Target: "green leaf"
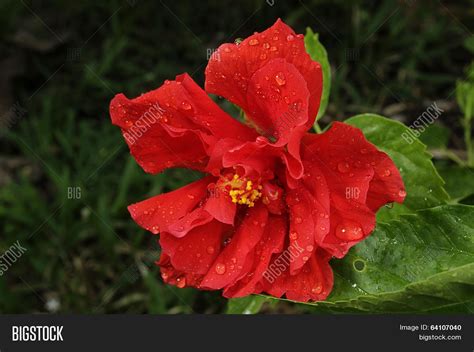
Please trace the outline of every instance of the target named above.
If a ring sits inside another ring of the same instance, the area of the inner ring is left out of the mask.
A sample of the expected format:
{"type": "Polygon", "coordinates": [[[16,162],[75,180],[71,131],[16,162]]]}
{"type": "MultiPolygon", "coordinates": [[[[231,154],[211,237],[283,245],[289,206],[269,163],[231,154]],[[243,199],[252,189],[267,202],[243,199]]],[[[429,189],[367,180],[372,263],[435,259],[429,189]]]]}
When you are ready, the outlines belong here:
{"type": "Polygon", "coordinates": [[[437,164],[437,169],[445,181],[446,183],[445,187],[452,199],[456,201],[459,201],[473,194],[474,194],[474,170],[466,167],[460,167],[456,165],[449,165],[437,164]]]}
{"type": "Polygon", "coordinates": [[[450,138],[451,130],[448,128],[439,124],[433,124],[429,126],[421,133],[419,138],[421,142],[425,144],[428,148],[433,149],[446,149],[450,138]]]}
{"type": "Polygon", "coordinates": [[[247,297],[229,299],[228,302],[226,314],[255,314],[259,312],[262,306],[268,299],[267,297],[254,295],[246,296],[247,297]]]}
{"type": "Polygon", "coordinates": [[[431,156],[426,150],[426,146],[411,134],[411,129],[397,121],[373,114],[361,114],[347,120],[344,122],[361,129],[368,140],[390,156],[397,166],[405,184],[407,196],[403,205],[395,204],[392,209],[384,208],[377,213],[378,220],[386,221],[397,217],[401,214],[445,204],[449,197],[443,186],[444,182],[436,170],[431,160],[431,156]]]}
{"type": "Polygon", "coordinates": [[[331,264],[335,274],[335,286],[330,296],[326,301],[308,304],[319,311],[362,312],[378,313],[387,312],[426,312],[433,311],[442,312],[463,307],[464,312],[472,312],[474,297],[474,207],[462,205],[445,205],[403,216],[398,220],[393,220],[388,223],[379,224],[373,234],[353,248],[343,260],[333,260],[331,264]]]}
{"type": "Polygon", "coordinates": [[[314,33],[308,26],[304,40],[306,49],[312,60],[316,61],[320,63],[322,69],[323,79],[323,88],[321,100],[319,110],[316,118],[316,122],[321,116],[323,116],[326,110],[328,104],[331,87],[331,70],[326,49],[324,47],[320,42],[318,33],[314,33]]]}

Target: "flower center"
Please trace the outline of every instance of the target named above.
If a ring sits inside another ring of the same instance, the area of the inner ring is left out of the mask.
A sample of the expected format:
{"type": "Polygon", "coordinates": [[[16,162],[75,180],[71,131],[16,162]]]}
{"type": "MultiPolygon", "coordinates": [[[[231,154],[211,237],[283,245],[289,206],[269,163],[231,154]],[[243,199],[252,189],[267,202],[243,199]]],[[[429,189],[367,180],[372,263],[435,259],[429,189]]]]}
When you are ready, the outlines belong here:
{"type": "Polygon", "coordinates": [[[262,187],[258,182],[254,182],[248,179],[237,174],[234,174],[231,179],[227,179],[227,180],[223,182],[224,189],[226,190],[231,198],[232,202],[250,207],[254,206],[256,201],[262,196],[262,187]]]}

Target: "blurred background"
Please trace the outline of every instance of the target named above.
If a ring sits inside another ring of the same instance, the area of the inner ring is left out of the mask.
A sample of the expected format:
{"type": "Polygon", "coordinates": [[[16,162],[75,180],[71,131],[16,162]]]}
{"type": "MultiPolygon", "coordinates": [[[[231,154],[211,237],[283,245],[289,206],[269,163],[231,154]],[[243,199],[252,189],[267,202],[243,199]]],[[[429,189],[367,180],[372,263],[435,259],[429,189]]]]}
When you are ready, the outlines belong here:
{"type": "MultiPolygon", "coordinates": [[[[362,112],[378,113],[411,124],[433,101],[445,112],[421,137],[429,146],[436,159],[436,165],[446,179],[449,192],[471,204],[470,194],[456,194],[456,182],[450,183],[450,174],[464,166],[466,141],[463,126],[465,116],[456,102],[456,84],[469,81],[467,69],[473,57],[474,44],[472,40],[474,9],[472,1],[425,1],[409,0],[357,1],[311,0],[299,1],[265,0],[253,1],[151,1],[133,0],[68,2],[34,0],[0,1],[0,249],[2,254],[14,245],[22,254],[0,267],[0,313],[57,312],[84,313],[220,313],[226,310],[226,301],[216,292],[203,292],[163,285],[154,261],[160,256],[155,238],[138,227],[130,218],[125,206],[188,183],[194,178],[184,170],[170,170],[155,176],[145,174],[130,156],[119,129],[111,125],[108,110],[110,99],[121,91],[130,98],[154,88],[186,71],[202,86],[207,59],[219,45],[267,28],[279,17],[301,34],[308,26],[320,34],[320,40],[327,48],[332,68],[332,87],[328,111],[320,123],[322,127],[334,120],[342,120],[362,112]]],[[[264,312],[304,312],[305,308],[286,303],[264,307],[264,312]]],[[[230,104],[216,98],[228,112],[237,112],[230,104]]],[[[473,182],[472,174],[463,174],[464,182],[473,182]]]]}

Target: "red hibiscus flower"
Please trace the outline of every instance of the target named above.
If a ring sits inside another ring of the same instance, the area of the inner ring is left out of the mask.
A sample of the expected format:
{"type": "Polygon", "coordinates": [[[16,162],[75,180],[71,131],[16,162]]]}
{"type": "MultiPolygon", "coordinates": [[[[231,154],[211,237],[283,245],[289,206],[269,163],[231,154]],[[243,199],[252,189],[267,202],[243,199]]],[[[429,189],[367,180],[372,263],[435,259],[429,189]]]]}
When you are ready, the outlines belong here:
{"type": "Polygon", "coordinates": [[[403,201],[406,194],[400,174],[391,159],[366,140],[359,129],[335,121],[329,130],[322,134],[308,133],[318,112],[322,88],[321,66],[305,52],[303,37],[279,20],[272,27],[261,33],[256,33],[238,44],[225,44],[219,47],[210,60],[206,69],[205,93],[187,74],[178,75],[174,81],[167,81],[159,88],[131,100],[119,93],[110,103],[111,122],[120,127],[133,156],[146,172],[155,174],[172,167],[183,167],[206,173],[205,177],[182,188],[129,206],[130,215],[139,225],[155,234],[160,234],[161,257],[158,263],[164,282],[180,287],[190,286],[208,290],[222,289],[224,297],[235,297],[264,292],[271,295],[301,301],[326,299],[333,286],[333,275],[328,261],[333,257],[342,258],[351,247],[369,235],[375,227],[375,212],[386,203],[403,201]],[[246,125],[231,117],[210,99],[206,92],[222,96],[242,108],[248,121],[246,125]]]}

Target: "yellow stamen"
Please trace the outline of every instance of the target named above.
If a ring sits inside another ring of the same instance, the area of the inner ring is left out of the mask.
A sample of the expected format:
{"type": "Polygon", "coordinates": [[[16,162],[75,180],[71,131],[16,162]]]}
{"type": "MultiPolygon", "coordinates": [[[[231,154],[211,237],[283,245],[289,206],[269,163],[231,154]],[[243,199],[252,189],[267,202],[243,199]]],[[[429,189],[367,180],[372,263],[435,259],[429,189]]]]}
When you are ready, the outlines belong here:
{"type": "Polygon", "coordinates": [[[260,191],[263,187],[260,185],[254,186],[253,181],[243,179],[236,173],[229,182],[228,180],[223,186],[230,186],[229,194],[233,203],[244,205],[249,205],[247,206],[252,207],[255,205],[255,201],[259,199],[263,195],[260,191]]]}

